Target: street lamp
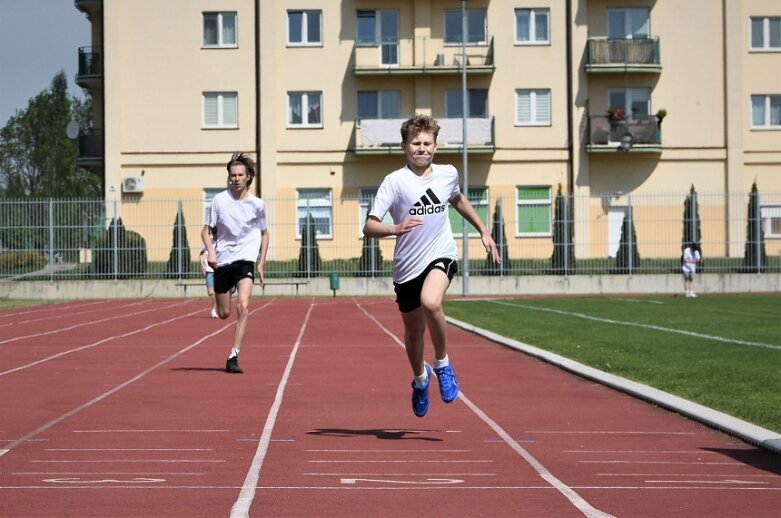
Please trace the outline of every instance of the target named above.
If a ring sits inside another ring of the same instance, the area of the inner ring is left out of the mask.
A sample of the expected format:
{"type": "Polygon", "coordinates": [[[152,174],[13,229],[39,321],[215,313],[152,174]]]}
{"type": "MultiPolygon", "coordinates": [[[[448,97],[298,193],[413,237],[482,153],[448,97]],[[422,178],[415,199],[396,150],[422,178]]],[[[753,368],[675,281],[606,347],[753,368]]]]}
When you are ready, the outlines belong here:
{"type": "MultiPolygon", "coordinates": [[[[462,55],[461,61],[462,69],[462,152],[463,162],[462,166],[463,174],[463,194],[469,198],[467,127],[468,123],[467,72],[466,66],[467,62],[466,49],[467,31],[466,0],[461,0],[462,7],[461,11],[462,19],[461,51],[462,55]]],[[[463,256],[462,293],[465,297],[469,294],[469,269],[468,236],[469,230],[467,222],[464,221],[462,226],[463,256]]]]}

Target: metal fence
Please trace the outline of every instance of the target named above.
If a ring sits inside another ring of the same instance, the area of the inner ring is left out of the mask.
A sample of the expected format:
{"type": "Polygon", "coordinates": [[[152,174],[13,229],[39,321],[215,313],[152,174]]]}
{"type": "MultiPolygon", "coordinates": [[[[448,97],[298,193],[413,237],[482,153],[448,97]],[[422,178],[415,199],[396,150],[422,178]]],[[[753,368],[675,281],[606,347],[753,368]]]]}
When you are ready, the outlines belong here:
{"type": "MultiPolygon", "coordinates": [[[[498,267],[489,263],[476,233],[463,234],[464,221],[451,208],[451,221],[462,264],[473,275],[562,275],[597,274],[625,275],[679,272],[682,244],[690,239],[702,243],[704,272],[781,272],[781,193],[703,194],[688,192],[669,194],[611,194],[583,196],[531,195],[491,198],[485,190],[471,201],[493,234],[504,260],[498,267]]],[[[199,263],[200,233],[209,204],[204,200],[0,200],[0,280],[167,278],[177,281],[202,278],[199,263]]],[[[394,238],[366,239],[360,233],[371,200],[352,197],[329,197],[314,199],[266,199],[271,245],[266,269],[268,277],[306,278],[338,273],[345,277],[391,276],[394,238]]]]}

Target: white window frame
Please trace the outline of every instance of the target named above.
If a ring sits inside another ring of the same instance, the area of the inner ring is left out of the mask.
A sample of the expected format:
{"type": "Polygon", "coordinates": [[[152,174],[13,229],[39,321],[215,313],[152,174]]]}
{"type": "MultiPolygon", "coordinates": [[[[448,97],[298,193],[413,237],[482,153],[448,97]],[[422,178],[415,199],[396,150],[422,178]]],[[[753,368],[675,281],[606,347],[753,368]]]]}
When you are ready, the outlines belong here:
{"type": "Polygon", "coordinates": [[[289,91],[287,95],[287,128],[323,128],[323,114],[322,91],[289,91]],[[308,114],[313,109],[319,109],[319,122],[309,122],[308,114]],[[293,117],[296,108],[300,109],[301,117],[301,122],[294,122],[293,117]],[[300,96],[300,106],[293,105],[296,96],[300,96]]]}
{"type": "MultiPolygon", "coordinates": [[[[378,187],[368,187],[366,188],[360,188],[359,195],[359,215],[358,219],[359,225],[358,234],[360,239],[364,239],[363,228],[368,216],[370,203],[373,203],[378,191],[378,187]]],[[[391,214],[387,212],[381,223],[392,225],[394,224],[391,214]]],[[[394,238],[396,236],[388,236],[394,238]]]]}
{"type": "Polygon", "coordinates": [[[775,29],[781,32],[781,17],[777,16],[767,16],[763,17],[750,17],[749,22],[749,47],[751,51],[766,52],[781,52],[781,37],[777,46],[771,46],[771,22],[779,26],[775,29]],[[755,22],[761,22],[761,31],[760,35],[762,40],[761,46],[754,46],[754,39],[755,22]]]}
{"type": "Polygon", "coordinates": [[[761,205],[760,210],[760,219],[765,239],[781,239],[781,204],[776,204],[774,205],[761,205]],[[774,222],[776,223],[775,226],[778,230],[777,232],[773,232],[774,222]]]}
{"type": "Polygon", "coordinates": [[[286,22],[287,45],[291,47],[302,47],[313,46],[318,47],[323,45],[323,26],[322,22],[323,18],[322,10],[316,9],[310,9],[306,10],[300,9],[291,9],[287,11],[287,24],[286,22]],[[302,18],[301,21],[301,34],[299,35],[302,41],[291,41],[291,36],[290,32],[291,14],[300,14],[302,18]],[[310,19],[315,12],[317,15],[317,19],[314,23],[318,25],[318,30],[319,40],[313,41],[309,41],[309,26],[312,22],[310,19]]]}
{"type": "Polygon", "coordinates": [[[515,110],[515,126],[552,126],[551,101],[551,89],[516,89],[515,110]],[[528,96],[529,110],[529,120],[523,120],[521,116],[521,107],[522,101],[528,96]],[[543,102],[548,103],[545,107],[543,102]]]}
{"type": "Polygon", "coordinates": [[[518,185],[516,188],[516,207],[515,211],[516,223],[516,237],[544,237],[551,236],[553,231],[553,204],[552,187],[549,185],[518,185]],[[527,206],[548,207],[548,232],[522,232],[521,227],[522,220],[519,215],[522,206],[527,206]],[[543,198],[526,200],[520,197],[522,189],[532,189],[536,190],[543,189],[548,189],[548,200],[541,199],[543,198]]]}
{"type": "Polygon", "coordinates": [[[202,13],[202,48],[238,48],[238,16],[236,11],[217,12],[210,11],[202,13]],[[206,32],[206,26],[207,18],[214,17],[216,22],[217,42],[213,44],[205,42],[206,32]],[[233,41],[225,41],[229,33],[226,29],[226,22],[232,18],[233,24],[233,33],[234,37],[233,41]]]}
{"type": "Polygon", "coordinates": [[[203,92],[202,97],[202,129],[238,129],[239,123],[238,92],[203,92]],[[212,123],[207,120],[207,107],[212,99],[216,102],[216,122],[212,123]],[[231,108],[231,103],[236,111],[232,114],[227,113],[231,108]],[[236,122],[225,122],[230,119],[231,114],[236,122]]]}
{"type": "Polygon", "coordinates": [[[515,45],[546,45],[550,44],[550,9],[546,8],[519,8],[515,10],[515,45]],[[524,35],[519,34],[519,17],[523,14],[528,15],[529,24],[528,25],[528,34],[524,35]],[[543,17],[546,28],[546,34],[544,39],[540,39],[537,34],[538,17],[543,17]],[[528,38],[529,39],[522,39],[522,35],[528,38]]]}
{"type": "Polygon", "coordinates": [[[401,118],[401,90],[361,90],[357,92],[358,104],[357,108],[359,120],[378,119],[397,119],[401,118]],[[360,112],[360,99],[362,95],[374,95],[376,99],[376,103],[377,109],[372,116],[362,116],[360,112]],[[383,108],[386,104],[386,102],[395,104],[393,113],[385,114],[383,108]]]}
{"type": "Polygon", "coordinates": [[[622,7],[618,8],[607,8],[607,15],[608,39],[647,39],[651,37],[651,31],[650,8],[646,7],[622,7]],[[633,15],[644,15],[646,33],[639,33],[636,35],[631,32],[632,28],[633,15]],[[621,35],[611,34],[611,18],[615,16],[622,19],[621,35]]]}
{"type": "MultiPolygon", "coordinates": [[[[489,113],[488,100],[488,89],[478,88],[472,88],[467,90],[467,118],[487,118],[489,113]],[[485,108],[484,112],[477,114],[473,113],[472,108],[472,95],[478,93],[482,93],[485,100],[485,108]]],[[[463,101],[462,97],[463,89],[447,89],[444,94],[445,96],[445,118],[463,118],[463,101]],[[450,101],[452,95],[458,98],[455,104],[450,101]]]]}
{"type": "MultiPolygon", "coordinates": [[[[333,197],[331,188],[301,188],[296,190],[296,238],[301,240],[301,224],[302,214],[300,211],[308,208],[318,210],[318,217],[326,218],[328,229],[327,233],[322,233],[316,230],[316,239],[333,239],[333,197]],[[301,196],[305,194],[313,195],[311,197],[301,196]],[[316,197],[317,193],[324,196],[316,197]]],[[[306,218],[306,212],[304,212],[302,217],[306,218]]]]}
{"type": "MultiPolygon", "coordinates": [[[[462,21],[462,13],[461,9],[446,9],[443,14],[443,24],[444,46],[460,46],[462,43],[463,34],[461,34],[463,28],[462,21]],[[459,20],[457,34],[448,34],[448,16],[457,16],[459,20]]],[[[476,15],[481,15],[482,23],[482,33],[477,40],[471,41],[467,37],[466,46],[475,46],[486,45],[488,40],[487,21],[487,10],[484,8],[477,8],[473,9],[466,9],[467,25],[468,32],[473,22],[470,18],[476,15]]]]}
{"type": "Polygon", "coordinates": [[[781,94],[772,94],[768,95],[762,94],[751,95],[750,106],[750,118],[751,124],[750,128],[754,130],[777,130],[781,129],[781,115],[778,116],[778,121],[774,124],[772,118],[773,110],[781,111],[781,94]],[[757,108],[762,109],[761,114],[763,120],[761,124],[755,124],[754,111],[757,108]]]}

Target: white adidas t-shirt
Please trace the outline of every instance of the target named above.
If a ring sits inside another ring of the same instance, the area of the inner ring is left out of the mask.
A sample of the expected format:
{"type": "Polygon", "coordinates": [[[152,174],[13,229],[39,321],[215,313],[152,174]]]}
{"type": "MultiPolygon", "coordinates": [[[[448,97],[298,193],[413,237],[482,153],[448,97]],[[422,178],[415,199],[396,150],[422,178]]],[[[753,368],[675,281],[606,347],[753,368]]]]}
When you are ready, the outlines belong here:
{"type": "Polygon", "coordinates": [[[425,178],[419,177],[406,166],[387,175],[380,186],[372,208],[369,214],[382,221],[386,214],[390,213],[395,225],[409,218],[419,218],[424,222],[408,233],[397,237],[394,253],[393,270],[393,282],[403,283],[415,278],[434,260],[438,258],[457,259],[457,249],[449,221],[449,201],[460,194],[458,173],[453,166],[432,164],[432,175],[425,178]]]}
{"type": "Polygon", "coordinates": [[[265,203],[262,199],[250,194],[243,200],[235,199],[227,189],[215,195],[212,201],[209,226],[216,229],[217,238],[215,244],[218,266],[222,266],[241,260],[246,261],[257,262],[261,243],[261,231],[266,229],[265,203]]]}

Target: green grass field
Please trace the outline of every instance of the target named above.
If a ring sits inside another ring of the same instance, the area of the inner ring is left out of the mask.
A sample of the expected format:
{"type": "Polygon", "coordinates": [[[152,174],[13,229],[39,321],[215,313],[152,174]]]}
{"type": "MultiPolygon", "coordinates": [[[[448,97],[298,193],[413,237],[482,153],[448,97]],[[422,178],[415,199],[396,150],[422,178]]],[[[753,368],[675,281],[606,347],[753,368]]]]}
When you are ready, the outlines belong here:
{"type": "Polygon", "coordinates": [[[774,431],[781,433],[781,295],[722,295],[704,296],[694,299],[662,295],[654,296],[495,299],[491,300],[453,300],[445,303],[445,311],[448,316],[560,355],[601,370],[660,389],[774,431]]]}

